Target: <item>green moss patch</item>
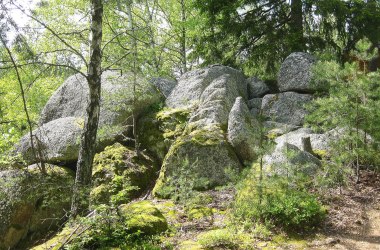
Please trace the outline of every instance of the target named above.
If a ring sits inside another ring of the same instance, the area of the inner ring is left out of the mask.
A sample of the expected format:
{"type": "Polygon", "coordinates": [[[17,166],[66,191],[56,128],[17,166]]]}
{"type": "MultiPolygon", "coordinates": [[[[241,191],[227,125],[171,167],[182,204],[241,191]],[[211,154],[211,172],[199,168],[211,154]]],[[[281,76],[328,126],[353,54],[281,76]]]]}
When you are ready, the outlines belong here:
{"type": "Polygon", "coordinates": [[[130,232],[140,232],[146,235],[152,235],[161,233],[167,230],[168,226],[167,222],[165,218],[159,210],[149,201],[142,201],[128,204],[124,204],[119,207],[119,213],[124,219],[125,224],[130,232]]]}
{"type": "Polygon", "coordinates": [[[136,152],[118,143],[111,146],[106,147],[104,151],[96,155],[95,154],[94,162],[93,177],[94,187],[91,193],[91,197],[92,204],[104,204],[110,201],[112,201],[118,204],[125,203],[138,196],[147,188],[156,177],[155,176],[158,164],[150,157],[146,154],[142,152],[137,155],[136,152]]]}

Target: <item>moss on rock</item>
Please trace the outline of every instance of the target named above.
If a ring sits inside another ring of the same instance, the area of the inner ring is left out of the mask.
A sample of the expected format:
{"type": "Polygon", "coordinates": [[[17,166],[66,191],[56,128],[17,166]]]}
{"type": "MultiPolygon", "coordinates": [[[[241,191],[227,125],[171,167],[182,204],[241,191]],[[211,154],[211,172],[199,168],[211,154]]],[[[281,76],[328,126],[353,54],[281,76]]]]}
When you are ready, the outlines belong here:
{"type": "Polygon", "coordinates": [[[213,209],[208,207],[200,206],[195,206],[191,208],[190,208],[188,212],[187,213],[189,219],[192,220],[197,220],[202,219],[207,217],[211,217],[212,219],[214,212],[213,214],[213,209]]]}
{"type": "Polygon", "coordinates": [[[127,202],[141,194],[151,183],[155,178],[157,168],[157,164],[151,157],[144,153],[136,154],[136,152],[118,143],[111,146],[106,147],[104,151],[96,155],[94,159],[93,179],[94,183],[94,187],[91,193],[91,197],[92,204],[97,204],[106,203],[111,200],[118,204],[127,202]]]}
{"type": "Polygon", "coordinates": [[[163,133],[163,137],[168,141],[172,142],[174,140],[178,137],[181,136],[186,126],[190,116],[192,108],[188,107],[181,108],[168,108],[164,109],[156,114],[156,118],[160,123],[160,129],[163,133]]]}
{"type": "Polygon", "coordinates": [[[70,237],[70,235],[75,236],[74,231],[75,229],[66,226],[63,230],[52,237],[52,238],[45,242],[30,249],[33,250],[57,250],[61,249],[62,246],[68,237],[70,237]]]}
{"type": "Polygon", "coordinates": [[[145,115],[138,120],[137,128],[138,138],[141,145],[141,148],[146,149],[155,157],[161,162],[162,162],[171,144],[166,140],[165,141],[164,132],[160,130],[160,122],[157,117],[157,112],[152,112],[145,115]]]}
{"type": "Polygon", "coordinates": [[[130,232],[141,232],[146,235],[151,235],[158,234],[167,230],[168,226],[167,222],[165,218],[159,210],[149,201],[141,201],[128,204],[124,204],[119,207],[119,213],[124,219],[125,224],[130,232]]]}
{"type": "Polygon", "coordinates": [[[169,150],[164,160],[162,168],[159,177],[153,190],[153,194],[158,197],[167,198],[176,191],[176,187],[182,183],[177,183],[179,178],[184,172],[189,173],[189,178],[194,180],[193,187],[197,190],[205,190],[220,185],[226,184],[229,180],[228,174],[226,174],[226,169],[240,169],[241,165],[235,153],[231,147],[227,142],[224,134],[220,127],[216,126],[208,126],[201,129],[193,129],[190,123],[182,136],[178,137],[169,150]]]}
{"type": "MultiPolygon", "coordinates": [[[[36,240],[40,238],[50,231],[55,229],[61,224],[66,213],[70,206],[71,190],[74,179],[73,172],[67,169],[52,165],[46,165],[47,174],[43,175],[35,165],[29,167],[27,171],[16,170],[0,172],[0,249],[6,249],[15,247],[18,243],[27,244],[31,239],[36,240]]],[[[24,247],[17,245],[21,248],[24,247]]]]}

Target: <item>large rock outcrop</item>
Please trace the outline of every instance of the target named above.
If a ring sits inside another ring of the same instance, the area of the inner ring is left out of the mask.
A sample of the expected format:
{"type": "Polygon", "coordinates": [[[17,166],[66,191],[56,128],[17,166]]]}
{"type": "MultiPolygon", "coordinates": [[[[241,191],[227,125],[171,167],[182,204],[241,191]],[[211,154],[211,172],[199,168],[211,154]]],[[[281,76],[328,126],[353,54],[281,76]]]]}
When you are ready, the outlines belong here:
{"type": "Polygon", "coordinates": [[[301,94],[294,92],[285,92],[278,94],[270,94],[263,97],[262,104],[262,109],[263,113],[268,119],[272,121],[294,125],[298,126],[304,124],[304,118],[308,113],[304,106],[312,100],[312,96],[308,94],[301,94]]]}
{"type": "Polygon", "coordinates": [[[299,173],[302,173],[306,175],[311,175],[315,174],[318,169],[321,165],[320,160],[311,154],[305,151],[300,150],[299,148],[291,144],[284,142],[277,145],[272,153],[264,156],[263,159],[264,167],[266,174],[271,175],[275,175],[273,174],[288,176],[295,175],[299,173]]]}
{"type": "MultiPolygon", "coordinates": [[[[99,124],[101,128],[104,125],[113,125],[123,123],[131,115],[133,106],[133,75],[130,73],[125,73],[121,75],[117,72],[107,71],[102,73],[102,96],[100,112],[100,117],[99,124]]],[[[44,124],[53,120],[65,117],[85,117],[87,103],[89,90],[85,77],[79,74],[75,74],[66,80],[51,97],[45,106],[41,114],[39,123],[44,124]]],[[[151,105],[159,101],[162,96],[153,85],[143,78],[138,76],[136,84],[136,93],[137,99],[135,107],[135,113],[138,114],[151,105]]]]}
{"type": "Polygon", "coordinates": [[[173,109],[180,109],[188,105],[195,107],[191,113],[188,121],[182,131],[174,140],[164,160],[160,175],[153,192],[156,196],[162,196],[166,197],[175,191],[176,182],[181,174],[189,171],[182,168],[191,169],[192,178],[196,177],[197,182],[193,184],[195,189],[204,189],[219,185],[225,184],[229,179],[226,173],[230,168],[237,171],[241,168],[241,164],[233,149],[226,139],[225,135],[228,125],[228,119],[230,111],[237,97],[243,96],[242,100],[246,100],[247,92],[247,87],[244,76],[240,72],[228,67],[220,66],[213,66],[206,69],[189,72],[180,79],[178,84],[167,100],[167,105],[173,109]]]}
{"type": "Polygon", "coordinates": [[[64,117],[48,122],[32,132],[34,136],[34,153],[33,150],[29,134],[25,135],[16,146],[16,152],[21,154],[24,160],[30,163],[38,162],[40,157],[42,161],[51,163],[58,162],[70,162],[74,161],[78,158],[78,154],[80,142],[80,137],[84,124],[83,118],[77,117],[64,117]]]}
{"type": "Polygon", "coordinates": [[[314,87],[311,80],[312,78],[312,67],[316,61],[312,55],[306,53],[300,52],[295,52],[288,56],[282,64],[280,70],[278,74],[278,85],[280,92],[291,91],[303,93],[312,93],[315,89],[315,85],[314,87]]]}
{"type": "Polygon", "coordinates": [[[39,171],[36,166],[30,166],[28,171],[16,170],[0,171],[0,249],[5,249],[14,248],[17,244],[26,242],[31,239],[36,240],[44,236],[48,231],[57,229],[70,207],[71,190],[74,180],[74,174],[69,170],[60,167],[47,165],[47,175],[42,175],[39,171]]]}
{"type": "Polygon", "coordinates": [[[229,115],[228,128],[228,140],[234,148],[237,154],[242,162],[252,162],[257,156],[257,151],[259,138],[258,123],[250,114],[247,105],[241,97],[237,97],[235,103],[231,110],[229,115]]]}
{"type": "Polygon", "coordinates": [[[191,105],[198,102],[201,96],[204,91],[215,79],[220,77],[224,75],[228,75],[233,79],[237,86],[240,95],[245,99],[248,97],[247,92],[247,83],[245,78],[243,74],[239,71],[229,67],[218,65],[212,65],[212,66],[202,69],[191,71],[184,74],[178,81],[178,83],[169,96],[166,101],[167,106],[171,108],[177,108],[183,106],[191,105]]]}
{"type": "MultiPolygon", "coordinates": [[[[52,96],[42,111],[40,121],[41,126],[34,131],[35,139],[35,153],[32,149],[29,135],[25,135],[16,147],[16,153],[20,153],[28,163],[38,162],[35,156],[39,159],[49,163],[70,162],[77,161],[80,141],[80,135],[84,125],[85,112],[89,90],[85,78],[79,73],[68,78],[52,96]]],[[[128,73],[121,76],[117,73],[107,71],[102,74],[102,98],[100,106],[100,117],[97,138],[97,149],[99,150],[121,139],[124,135],[128,135],[131,129],[132,121],[131,117],[133,109],[138,117],[152,105],[161,101],[163,97],[157,89],[151,83],[140,77],[137,78],[136,93],[136,103],[133,105],[133,84],[132,75],[128,73]]]]}

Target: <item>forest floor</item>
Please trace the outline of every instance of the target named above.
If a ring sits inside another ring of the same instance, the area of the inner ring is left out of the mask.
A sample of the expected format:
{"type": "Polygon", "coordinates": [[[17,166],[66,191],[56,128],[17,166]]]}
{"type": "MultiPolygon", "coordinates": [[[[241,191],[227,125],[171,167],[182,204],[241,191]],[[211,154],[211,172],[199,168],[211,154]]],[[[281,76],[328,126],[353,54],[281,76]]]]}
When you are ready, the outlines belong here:
{"type": "Polygon", "coordinates": [[[352,180],[350,185],[340,193],[333,195],[329,202],[330,207],[329,214],[324,230],[323,235],[326,236],[325,244],[319,244],[315,242],[315,249],[326,249],[369,250],[380,250],[380,175],[372,172],[363,171],[361,175],[360,182],[356,185],[352,180]]]}
{"type": "MultiPolygon", "coordinates": [[[[360,182],[356,183],[352,179],[347,187],[340,189],[331,189],[326,193],[324,202],[328,207],[328,215],[323,227],[316,232],[306,232],[302,235],[291,236],[284,234],[274,234],[264,239],[253,237],[246,249],[291,249],[352,250],[380,250],[380,175],[369,171],[362,171],[360,182]]],[[[202,235],[213,230],[224,229],[228,223],[226,215],[229,208],[234,198],[235,191],[232,187],[219,190],[205,191],[205,195],[209,197],[209,202],[203,206],[213,212],[208,214],[207,210],[200,210],[206,214],[197,218],[189,218],[189,213],[186,208],[164,200],[155,200],[155,202],[160,208],[160,210],[166,210],[166,216],[169,216],[169,222],[176,232],[166,239],[177,249],[204,249],[198,242],[202,235]]],[[[231,249],[222,247],[216,249],[231,249]]],[[[241,245],[239,249],[245,249],[241,245]]]]}

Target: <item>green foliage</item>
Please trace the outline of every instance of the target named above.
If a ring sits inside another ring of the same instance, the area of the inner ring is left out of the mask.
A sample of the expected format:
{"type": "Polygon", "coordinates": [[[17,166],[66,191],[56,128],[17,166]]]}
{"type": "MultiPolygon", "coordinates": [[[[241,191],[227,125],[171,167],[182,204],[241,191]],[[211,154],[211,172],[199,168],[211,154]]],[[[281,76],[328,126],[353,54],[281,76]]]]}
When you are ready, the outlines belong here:
{"type": "Polygon", "coordinates": [[[195,53],[204,58],[204,64],[219,63],[242,68],[247,74],[260,76],[273,79],[283,59],[292,52],[299,51],[309,51],[316,53],[323,51],[328,51],[338,58],[342,59],[342,54],[352,52],[357,42],[366,37],[374,44],[378,43],[379,38],[380,4],[375,0],[366,1],[362,0],[318,0],[270,1],[242,0],[222,2],[217,0],[195,0],[195,6],[199,11],[203,20],[201,27],[203,32],[199,34],[199,38],[195,41],[195,53]],[[297,3],[301,5],[301,9],[297,9],[297,3]],[[297,10],[301,12],[296,16],[297,10]]]}
{"type": "Polygon", "coordinates": [[[250,236],[244,233],[238,232],[228,228],[224,229],[217,229],[209,231],[202,233],[198,236],[198,243],[200,243],[204,249],[210,250],[213,249],[253,249],[252,245],[252,241],[250,236]]]}
{"type": "MultiPolygon", "coordinates": [[[[22,136],[28,132],[28,126],[25,112],[24,111],[19,84],[15,75],[12,71],[7,71],[9,72],[0,78],[0,149],[0,155],[3,154],[13,146],[22,136]]],[[[33,125],[36,124],[39,117],[39,114],[51,95],[63,80],[61,76],[57,75],[50,76],[45,74],[37,79],[35,79],[40,73],[38,69],[26,68],[25,72],[22,76],[23,87],[26,92],[26,98],[28,111],[33,125]]]]}
{"type": "Polygon", "coordinates": [[[72,239],[65,247],[65,249],[73,250],[86,249],[103,249],[116,248],[132,250],[144,249],[155,250],[161,249],[160,246],[161,241],[158,236],[147,236],[138,231],[136,232],[131,232],[128,223],[125,223],[125,218],[117,212],[118,209],[114,207],[106,205],[97,206],[93,216],[80,218],[70,227],[74,228],[78,228],[77,232],[82,232],[82,234],[77,233],[73,233],[72,239]]]}
{"type": "Polygon", "coordinates": [[[308,193],[305,183],[305,176],[300,174],[295,176],[279,176],[272,173],[271,176],[266,176],[260,179],[260,171],[256,165],[250,174],[239,186],[237,197],[232,210],[232,217],[236,223],[240,223],[248,225],[254,225],[259,222],[265,225],[273,225],[281,227],[286,230],[291,231],[297,231],[305,229],[311,229],[319,225],[323,220],[326,214],[326,210],[317,199],[315,195],[308,193]]]}
{"type": "Polygon", "coordinates": [[[172,188],[172,199],[185,205],[192,197],[193,199],[196,195],[196,191],[194,191],[197,184],[196,182],[201,181],[198,177],[195,170],[197,166],[197,161],[190,163],[187,157],[179,167],[178,171],[175,172],[171,177],[167,185],[172,188]]]}
{"type": "Polygon", "coordinates": [[[380,94],[380,72],[365,73],[359,69],[359,65],[355,63],[351,64],[346,64],[342,68],[338,63],[331,61],[324,61],[317,64],[314,71],[314,81],[323,83],[327,86],[328,92],[323,92],[321,96],[315,100],[309,108],[312,112],[307,118],[308,123],[313,126],[316,130],[323,131],[329,131],[330,136],[334,138],[331,144],[332,149],[329,156],[330,160],[326,164],[335,165],[332,169],[345,166],[352,167],[362,165],[376,167],[380,166],[379,149],[378,142],[380,138],[380,124],[377,122],[380,118],[380,102],[378,97],[380,94]]]}

